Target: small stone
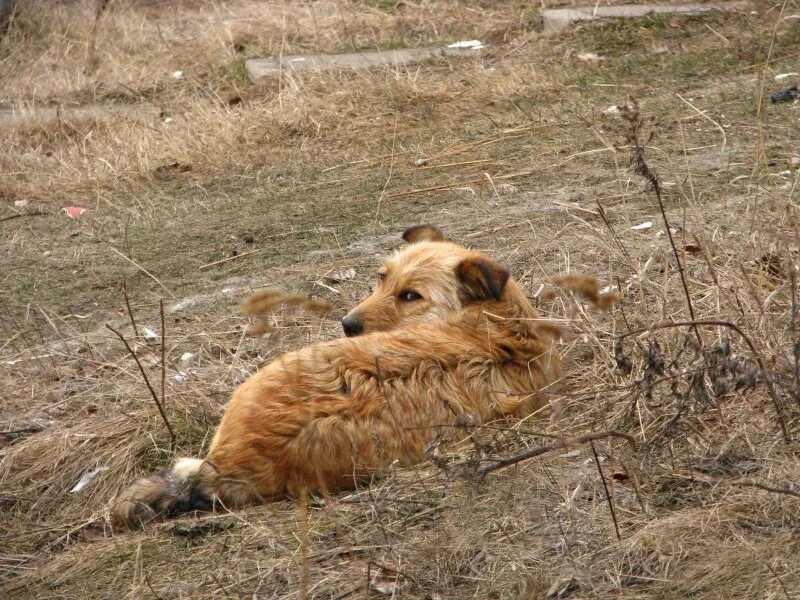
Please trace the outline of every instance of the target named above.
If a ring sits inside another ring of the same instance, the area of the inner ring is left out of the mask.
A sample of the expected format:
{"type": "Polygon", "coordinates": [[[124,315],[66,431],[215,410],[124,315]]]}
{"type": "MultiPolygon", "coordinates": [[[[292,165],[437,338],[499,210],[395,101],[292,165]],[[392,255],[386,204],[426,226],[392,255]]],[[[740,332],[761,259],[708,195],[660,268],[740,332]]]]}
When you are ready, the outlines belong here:
{"type": "Polygon", "coordinates": [[[244,242],[248,244],[252,244],[255,240],[254,235],[251,233],[245,233],[243,237],[244,242]]]}

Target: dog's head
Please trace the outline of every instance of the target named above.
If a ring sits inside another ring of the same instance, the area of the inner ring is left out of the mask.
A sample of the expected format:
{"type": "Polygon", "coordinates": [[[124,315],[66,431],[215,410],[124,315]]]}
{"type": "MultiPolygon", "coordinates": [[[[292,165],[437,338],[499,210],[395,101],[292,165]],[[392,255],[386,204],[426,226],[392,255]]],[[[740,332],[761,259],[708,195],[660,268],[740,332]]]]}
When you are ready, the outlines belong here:
{"type": "Polygon", "coordinates": [[[446,241],[441,231],[430,225],[417,225],[406,230],[402,237],[409,245],[385,260],[378,272],[379,279],[371,295],[348,313],[342,321],[344,332],[348,336],[403,327],[411,324],[446,319],[470,303],[502,300],[510,274],[505,268],[483,254],[446,241]]]}

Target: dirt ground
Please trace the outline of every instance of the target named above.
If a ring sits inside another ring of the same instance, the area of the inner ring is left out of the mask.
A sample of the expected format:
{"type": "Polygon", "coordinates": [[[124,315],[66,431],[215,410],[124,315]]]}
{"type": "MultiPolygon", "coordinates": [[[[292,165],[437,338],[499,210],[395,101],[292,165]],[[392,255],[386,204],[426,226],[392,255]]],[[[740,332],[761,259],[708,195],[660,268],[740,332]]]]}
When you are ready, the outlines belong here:
{"type": "Polygon", "coordinates": [[[800,344],[795,343],[800,108],[795,102],[772,103],[769,95],[796,83],[799,66],[800,2],[756,2],[740,13],[593,23],[551,35],[539,32],[541,8],[572,3],[417,1],[290,2],[113,0],[101,11],[94,2],[22,1],[0,46],[0,539],[0,598],[172,598],[740,598],[800,598],[800,417],[800,344]],[[294,499],[230,513],[189,516],[132,532],[111,530],[107,507],[121,486],[141,474],[164,468],[177,456],[202,456],[232,389],[265,361],[288,349],[341,335],[338,320],[368,292],[381,256],[400,246],[399,232],[418,222],[436,223],[455,240],[486,251],[508,266],[541,311],[565,326],[562,349],[568,369],[547,416],[463,432],[465,445],[438,452],[417,468],[397,468],[332,501],[313,497],[306,511],[294,499]],[[486,46],[469,57],[437,57],[412,65],[365,70],[289,73],[253,84],[245,77],[245,59],[277,55],[443,45],[473,38],[486,46]],[[266,338],[250,339],[238,305],[252,290],[274,286],[330,301],[335,310],[324,317],[285,309],[274,314],[266,338]],[[547,293],[552,277],[584,273],[621,292],[621,301],[608,313],[567,292],[547,293]],[[564,445],[486,477],[475,477],[475,460],[509,456],[556,440],[564,445]],[[166,415],[177,436],[172,442],[136,364],[106,323],[128,338],[158,394],[164,381],[166,415]],[[664,214],[650,184],[630,166],[637,145],[662,182],[664,214]],[[605,429],[629,435],[571,444],[568,439],[605,429]],[[639,113],[615,110],[635,96],[639,113]],[[78,218],[67,216],[66,207],[86,208],[78,218]]]}

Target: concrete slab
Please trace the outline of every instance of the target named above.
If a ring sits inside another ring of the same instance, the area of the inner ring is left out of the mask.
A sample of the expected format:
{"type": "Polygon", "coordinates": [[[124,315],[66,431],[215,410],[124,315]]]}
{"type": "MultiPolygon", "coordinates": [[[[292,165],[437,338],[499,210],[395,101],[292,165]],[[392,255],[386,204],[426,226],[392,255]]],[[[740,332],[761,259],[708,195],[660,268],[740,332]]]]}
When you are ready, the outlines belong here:
{"type": "Polygon", "coordinates": [[[251,80],[255,81],[262,78],[275,76],[283,72],[292,71],[338,69],[355,69],[386,65],[393,67],[404,64],[422,61],[435,56],[477,56],[483,47],[478,41],[456,42],[448,47],[399,49],[382,51],[369,51],[331,55],[323,54],[275,57],[263,59],[253,59],[246,61],[246,70],[251,80]]]}
{"type": "Polygon", "coordinates": [[[729,12],[742,10],[747,6],[747,2],[724,2],[715,3],[668,5],[638,4],[611,6],[591,6],[567,8],[547,9],[543,11],[543,28],[545,32],[559,31],[565,29],[575,22],[582,22],[608,18],[640,18],[652,14],[697,15],[710,12],[719,11],[729,12]]]}

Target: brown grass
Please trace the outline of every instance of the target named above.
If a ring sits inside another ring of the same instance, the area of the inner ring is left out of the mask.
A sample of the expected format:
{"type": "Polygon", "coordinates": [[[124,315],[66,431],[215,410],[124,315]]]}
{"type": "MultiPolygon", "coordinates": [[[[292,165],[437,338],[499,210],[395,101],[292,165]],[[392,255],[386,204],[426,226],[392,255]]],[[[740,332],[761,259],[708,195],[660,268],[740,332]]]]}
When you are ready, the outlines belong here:
{"type": "MultiPolygon", "coordinates": [[[[112,2],[97,20],[93,70],[85,71],[95,3],[25,3],[0,46],[0,103],[26,112],[0,118],[0,596],[15,598],[296,597],[305,585],[311,598],[608,598],[793,598],[800,595],[798,418],[796,272],[798,245],[797,172],[785,170],[800,124],[794,105],[757,105],[755,91],[782,87],[772,75],[792,70],[799,35],[795,21],[780,19],[780,8],[754,7],[760,13],[605,24],[547,37],[536,32],[538,8],[526,2],[480,4],[434,0],[402,3],[112,2]],[[431,447],[429,461],[415,468],[397,468],[346,496],[309,499],[307,511],[294,501],[170,522],[137,532],[113,532],[107,522],[107,504],[122,484],[184,456],[202,456],[232,389],[266,360],[289,348],[340,335],[338,319],[368,292],[379,257],[395,247],[405,226],[428,221],[506,263],[544,313],[567,331],[562,348],[570,369],[542,418],[464,430],[465,446],[452,454],[431,447]],[[476,38],[488,45],[482,56],[358,72],[297,73],[255,85],[243,78],[244,57],[432,44],[476,38]],[[629,168],[630,140],[600,114],[634,94],[641,105],[643,158],[660,177],[672,245],[650,186],[629,168]],[[265,339],[249,339],[239,305],[250,293],[277,288],[333,305],[329,316],[273,305],[265,339]],[[123,332],[153,382],[162,375],[158,300],[167,295],[165,411],[177,437],[171,439],[131,357],[103,323],[123,332]],[[696,320],[733,322],[749,337],[753,349],[727,325],[673,326],[690,318],[676,259],[680,260],[696,320]],[[553,450],[480,477],[479,468],[546,445],[553,450]],[[595,439],[598,458],[574,439],[606,430],[633,437],[595,439]],[[121,288],[125,279],[139,335],[132,332],[121,288]],[[555,277],[574,293],[549,295],[545,285],[555,277]],[[72,221],[59,208],[74,205],[90,209],[72,221]],[[775,406],[782,410],[792,442],[783,441],[775,406]],[[609,313],[590,305],[620,295],[609,313]],[[578,60],[582,51],[604,56],[597,64],[578,60]],[[69,492],[88,473],[96,474],[81,491],[69,492]],[[650,220],[651,230],[630,229],[650,220]]],[[[800,12],[796,2],[787,2],[783,16],[800,12]]]]}

